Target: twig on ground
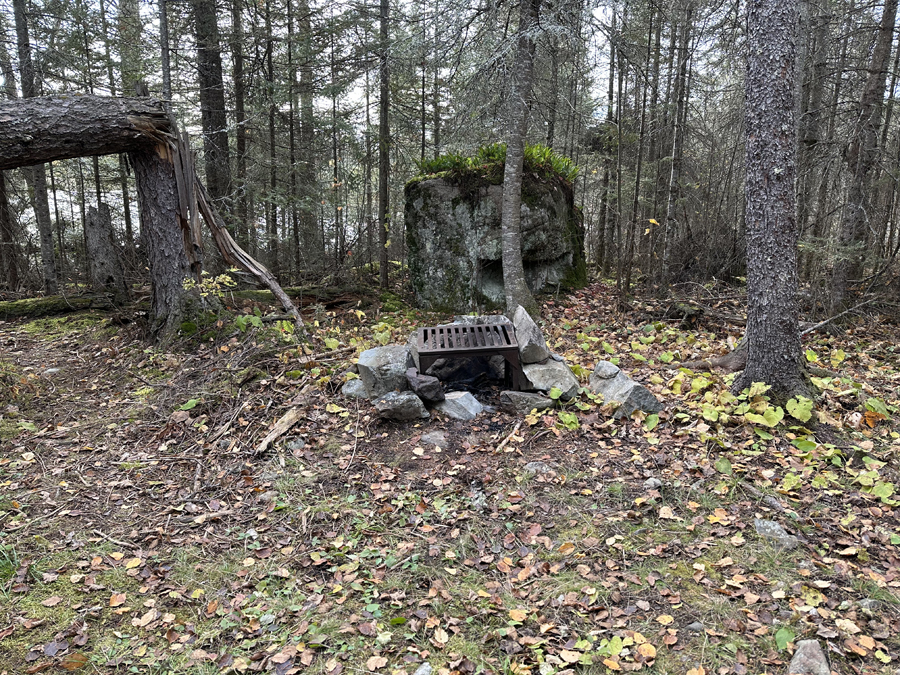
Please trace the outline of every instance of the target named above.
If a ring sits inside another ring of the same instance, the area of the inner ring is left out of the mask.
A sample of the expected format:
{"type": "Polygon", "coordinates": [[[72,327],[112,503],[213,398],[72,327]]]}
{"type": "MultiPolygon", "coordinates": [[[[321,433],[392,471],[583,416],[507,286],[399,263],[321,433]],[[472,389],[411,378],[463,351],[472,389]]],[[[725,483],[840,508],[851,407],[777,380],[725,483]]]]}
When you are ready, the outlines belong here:
{"type": "Polygon", "coordinates": [[[128,548],[136,549],[140,548],[137,544],[116,539],[106,534],[100,530],[94,529],[92,533],[110,542],[123,547],[128,548]]]}
{"type": "Polygon", "coordinates": [[[877,298],[871,298],[863,302],[838,314],[813,325],[800,332],[801,337],[818,329],[834,321],[839,318],[848,314],[862,307],[875,301],[877,298]]]}
{"type": "Polygon", "coordinates": [[[518,431],[521,426],[522,422],[520,420],[512,430],[497,447],[494,451],[500,453],[518,431]]]}

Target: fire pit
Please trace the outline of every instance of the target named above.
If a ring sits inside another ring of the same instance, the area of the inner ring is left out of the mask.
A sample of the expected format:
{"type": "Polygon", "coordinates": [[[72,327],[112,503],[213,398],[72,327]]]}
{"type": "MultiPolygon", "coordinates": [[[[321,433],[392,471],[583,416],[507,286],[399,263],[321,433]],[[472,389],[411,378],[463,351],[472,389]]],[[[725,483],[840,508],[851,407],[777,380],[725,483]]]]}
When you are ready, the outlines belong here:
{"type": "Polygon", "coordinates": [[[513,326],[509,323],[485,325],[451,325],[418,328],[417,343],[421,373],[425,373],[439,358],[455,358],[498,355],[504,357],[506,368],[506,378],[513,389],[522,390],[522,371],[518,347],[513,326]]]}

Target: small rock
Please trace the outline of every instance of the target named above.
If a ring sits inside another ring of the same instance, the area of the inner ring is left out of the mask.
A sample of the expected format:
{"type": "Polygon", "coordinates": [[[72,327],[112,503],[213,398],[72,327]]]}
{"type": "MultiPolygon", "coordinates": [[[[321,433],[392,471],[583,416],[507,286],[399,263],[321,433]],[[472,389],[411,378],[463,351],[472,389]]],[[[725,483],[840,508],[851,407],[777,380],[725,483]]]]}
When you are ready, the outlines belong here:
{"type": "Polygon", "coordinates": [[[469,498],[474,509],[482,510],[487,506],[487,497],[482,487],[474,482],[470,488],[469,498]]]}
{"type": "Polygon", "coordinates": [[[433,670],[431,665],[427,662],[423,662],[415,671],[414,675],[432,675],[433,670]]]}
{"type": "Polygon", "coordinates": [[[620,368],[608,361],[602,361],[597,364],[592,376],[602,379],[612,379],[620,372],[620,368]]]}
{"type": "Polygon", "coordinates": [[[541,362],[549,358],[550,353],[540,329],[528,313],[522,306],[518,306],[513,317],[513,322],[520,353],[522,365],[541,362]]]}
{"type": "Polygon", "coordinates": [[[406,346],[394,345],[369,349],[361,354],[357,364],[359,371],[360,377],[370,398],[374,399],[393,391],[406,391],[409,387],[406,377],[406,371],[411,361],[409,350],[406,346]]]}
{"type": "Polygon", "coordinates": [[[341,392],[344,397],[351,398],[368,398],[368,394],[365,386],[361,379],[357,378],[346,381],[341,390],[341,392]]]}
{"type": "Polygon", "coordinates": [[[420,363],[418,351],[418,330],[414,330],[409,336],[406,343],[406,346],[409,351],[411,367],[416,367],[417,371],[420,367],[420,363]]]}
{"type": "Polygon", "coordinates": [[[432,431],[422,435],[420,441],[422,443],[436,446],[442,449],[446,449],[448,446],[448,442],[443,431],[432,431]]]}
{"type": "Polygon", "coordinates": [[[661,411],[663,406],[650,391],[630,378],[611,362],[601,361],[597,365],[589,380],[590,389],[596,394],[600,394],[605,402],[619,403],[619,405],[614,414],[614,418],[630,417],[633,412],[640,410],[649,413],[655,413],[661,411]]]}
{"type": "Polygon", "coordinates": [[[827,657],[823,651],[818,640],[802,640],[796,643],[796,650],[787,670],[787,675],[830,675],[831,671],[827,657]]]}
{"type": "Polygon", "coordinates": [[[659,478],[651,477],[644,481],[643,485],[645,489],[652,490],[660,488],[662,486],[662,482],[659,478]]]}
{"type": "Polygon", "coordinates": [[[421,400],[411,391],[396,392],[391,391],[373,402],[381,418],[401,421],[408,421],[425,418],[430,416],[421,400]]]}
{"type": "Polygon", "coordinates": [[[43,371],[42,375],[49,376],[60,372],[62,370],[59,368],[49,368],[44,371],[43,371]]]}
{"type": "Polygon", "coordinates": [[[687,630],[694,633],[703,633],[705,630],[705,626],[702,622],[696,621],[686,626],[687,630]]]}
{"type": "Polygon", "coordinates": [[[287,449],[293,452],[303,449],[306,445],[305,441],[301,438],[295,438],[288,441],[286,445],[287,449]]]}
{"type": "Polygon", "coordinates": [[[410,389],[417,395],[427,404],[435,404],[445,399],[445,394],[442,388],[440,381],[435,377],[418,373],[417,368],[409,368],[406,372],[406,376],[410,389]]]}
{"type": "Polygon", "coordinates": [[[500,407],[515,414],[527,415],[535,408],[538,412],[549,409],[555,405],[555,401],[539,393],[512,391],[502,391],[500,397],[500,407]]]}
{"type": "Polygon", "coordinates": [[[799,540],[795,536],[788,534],[780,524],[772,520],[754,519],[754,526],[757,533],[764,539],[770,543],[778,550],[790,550],[799,546],[799,540]]]}
{"type": "Polygon", "coordinates": [[[535,363],[523,365],[523,371],[527,381],[526,387],[533,390],[548,392],[555,387],[562,391],[560,399],[567,401],[577,395],[579,386],[578,380],[565,363],[560,363],[549,359],[546,363],[535,363]]]}
{"type": "Polygon", "coordinates": [[[483,411],[483,407],[471,393],[467,392],[451,392],[446,394],[445,400],[436,405],[435,409],[444,414],[452,418],[465,421],[472,420],[483,411]]]}
{"type": "Polygon", "coordinates": [[[523,467],[523,471],[526,475],[533,476],[553,475],[556,473],[552,467],[543,461],[530,461],[523,467]]]}
{"type": "Polygon", "coordinates": [[[857,601],[857,606],[864,612],[871,614],[879,610],[881,606],[881,602],[870,598],[864,598],[857,601]]]}

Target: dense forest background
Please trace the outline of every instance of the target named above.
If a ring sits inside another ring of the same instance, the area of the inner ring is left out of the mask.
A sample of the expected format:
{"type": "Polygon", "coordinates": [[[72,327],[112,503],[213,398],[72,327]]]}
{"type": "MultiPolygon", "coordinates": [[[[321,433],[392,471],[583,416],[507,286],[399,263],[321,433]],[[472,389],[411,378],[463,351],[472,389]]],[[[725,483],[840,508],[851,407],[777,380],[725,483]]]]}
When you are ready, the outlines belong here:
{"type": "MultiPolygon", "coordinates": [[[[5,98],[67,93],[134,95],[136,89],[170,101],[179,124],[192,133],[207,186],[238,242],[288,284],[339,279],[372,271],[385,252],[393,267],[404,264],[403,186],[423,161],[445,153],[471,154],[480,145],[505,140],[507,107],[519,12],[516,4],[500,2],[318,2],[307,0],[0,0],[0,70],[5,98]]],[[[584,2],[577,0],[545,1],[540,8],[529,142],[547,145],[577,162],[576,198],[584,210],[589,261],[605,276],[626,277],[659,290],[680,282],[742,279],[746,268],[743,214],[743,100],[745,13],[741,3],[695,0],[584,2]]],[[[845,286],[857,291],[889,285],[900,240],[897,225],[897,179],[900,168],[900,116],[893,113],[900,53],[894,35],[897,1],[811,0],[803,3],[800,34],[798,220],[801,236],[800,272],[807,308],[831,310],[845,302],[845,286]]],[[[46,166],[46,205],[38,176],[30,170],[7,171],[0,183],[0,293],[33,292],[48,286],[41,267],[40,214],[51,227],[57,279],[68,286],[85,279],[84,223],[98,203],[108,203],[122,250],[133,272],[144,269],[132,171],[124,158],[108,156],[55,162],[46,166]]]]}

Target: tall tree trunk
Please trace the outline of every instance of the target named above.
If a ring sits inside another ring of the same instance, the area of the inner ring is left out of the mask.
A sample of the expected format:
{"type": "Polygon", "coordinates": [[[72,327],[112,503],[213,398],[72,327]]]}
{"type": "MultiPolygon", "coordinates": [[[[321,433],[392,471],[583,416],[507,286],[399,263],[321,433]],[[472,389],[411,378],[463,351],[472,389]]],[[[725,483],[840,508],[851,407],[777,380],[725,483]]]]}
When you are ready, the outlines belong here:
{"type": "Polygon", "coordinates": [[[683,22],[680,27],[681,33],[679,39],[677,63],[678,65],[674,83],[674,95],[676,102],[672,131],[671,169],[668,183],[665,219],[662,228],[662,259],[660,267],[660,281],[664,282],[668,280],[672,242],[678,231],[678,222],[676,212],[679,195],[685,130],[683,120],[686,119],[688,66],[691,25],[693,5],[689,3],[683,22]]]}
{"type": "Polygon", "coordinates": [[[171,113],[172,90],[171,81],[170,54],[170,48],[168,28],[168,14],[166,4],[169,0],[157,0],[159,5],[158,17],[159,26],[160,51],[163,91],[163,98],[166,103],[167,110],[171,113]]]}
{"type": "Polygon", "coordinates": [[[529,105],[532,88],[535,46],[532,33],[538,27],[540,0],[521,0],[515,59],[512,67],[513,75],[512,88],[509,101],[507,148],[504,170],[501,221],[502,261],[505,298],[507,315],[512,318],[518,306],[522,306],[532,317],[538,317],[540,309],[529,288],[525,277],[520,232],[524,153],[527,130],[529,105]]]}
{"type": "Polygon", "coordinates": [[[6,181],[4,172],[0,171],[0,273],[5,281],[5,285],[8,290],[14,292],[18,289],[19,281],[19,258],[14,236],[14,224],[8,201],[6,181]]]}
{"type": "Polygon", "coordinates": [[[214,200],[219,213],[226,214],[226,223],[231,211],[229,203],[231,184],[230,162],[220,44],[215,0],[192,0],[197,50],[197,67],[207,189],[214,200]]]}
{"type": "MultiPolygon", "coordinates": [[[[7,288],[12,291],[17,291],[19,283],[19,251],[16,245],[14,234],[14,218],[9,206],[5,173],[0,170],[0,271],[7,280],[7,288]]],[[[0,42],[0,72],[3,76],[4,82],[3,90],[8,100],[15,100],[17,96],[15,74],[4,43],[0,42]]],[[[5,30],[0,30],[0,36],[5,35],[5,30]]],[[[0,29],[4,28],[0,23],[0,29]]]]}
{"type": "MultiPolygon", "coordinates": [[[[647,99],[649,83],[646,71],[643,76],[643,84],[641,98],[641,112],[635,173],[635,181],[629,239],[625,261],[625,273],[623,287],[619,289],[623,300],[630,294],[631,282],[635,253],[635,238],[643,235],[640,230],[640,200],[644,147],[646,133],[647,99]]],[[[653,35],[652,20],[653,16],[651,13],[651,23],[648,34],[646,55],[648,64],[650,59],[653,35]]]]}
{"type": "Polygon", "coordinates": [[[389,37],[388,27],[390,6],[389,0],[380,0],[379,26],[380,30],[379,52],[380,72],[379,131],[379,166],[378,211],[380,256],[380,284],[383,289],[387,288],[389,283],[388,268],[389,263],[388,246],[389,221],[390,139],[389,117],[390,97],[390,74],[388,53],[389,37]]]}
{"type": "Polygon", "coordinates": [[[552,37],[549,49],[551,58],[549,75],[550,81],[550,91],[548,96],[547,109],[546,146],[553,148],[555,137],[555,133],[557,114],[557,106],[559,86],[559,46],[555,37],[552,37]]]}
{"type": "Polygon", "coordinates": [[[299,19],[299,33],[301,37],[301,47],[299,71],[300,125],[300,165],[299,178],[301,195],[300,216],[300,227],[303,240],[307,266],[317,266],[322,262],[324,251],[324,240],[319,237],[316,217],[317,193],[317,186],[315,152],[315,122],[314,109],[315,81],[313,65],[314,58],[311,22],[311,10],[307,0],[301,0],[298,7],[299,19]]]}
{"type": "Polygon", "coordinates": [[[614,119],[614,100],[616,76],[617,49],[616,26],[617,16],[615,3],[613,6],[611,36],[609,42],[610,53],[609,58],[609,65],[606,124],[604,128],[601,143],[603,155],[603,165],[601,214],[598,220],[600,231],[598,236],[597,265],[601,272],[601,277],[608,277],[610,270],[611,229],[610,224],[612,210],[610,206],[611,194],[610,186],[611,172],[611,160],[609,156],[614,119]]]}
{"type": "Polygon", "coordinates": [[[796,140],[795,111],[795,81],[796,47],[800,0],[748,0],[748,31],[745,120],[746,148],[746,207],[748,290],[748,313],[746,333],[748,356],[746,368],[735,381],[733,390],[740,391],[757,381],[771,385],[770,395],[780,402],[794,395],[808,393],[800,359],[801,350],[798,325],[797,290],[797,237],[795,191],[796,140]]]}
{"type": "Polygon", "coordinates": [[[232,75],[234,91],[235,114],[236,181],[234,189],[236,195],[235,206],[235,239],[240,247],[250,250],[247,185],[247,137],[248,131],[246,127],[243,35],[242,0],[232,0],[232,75]]]}
{"type": "MultiPolygon", "coordinates": [[[[133,90],[139,75],[133,80],[125,73],[131,73],[135,67],[133,54],[128,53],[132,49],[139,49],[142,29],[136,2],[132,0],[126,0],[119,3],[118,18],[118,27],[120,38],[119,47],[121,55],[121,66],[120,71],[123,93],[129,93],[133,90]],[[131,90],[127,89],[130,81],[131,90]]],[[[127,164],[124,155],[120,154],[118,158],[119,172],[119,184],[122,195],[123,214],[125,227],[125,248],[132,255],[134,251],[134,237],[129,193],[127,164]]],[[[99,5],[101,21],[104,38],[104,46],[110,95],[116,96],[116,78],[114,73],[105,4],[104,0],[100,0],[99,5]]]]}
{"type": "Polygon", "coordinates": [[[366,238],[367,262],[371,270],[373,259],[373,249],[374,245],[373,238],[373,179],[372,172],[374,159],[373,154],[371,110],[370,75],[368,64],[365,70],[365,81],[364,85],[365,95],[365,131],[364,135],[365,147],[365,153],[363,162],[364,200],[364,214],[366,229],[366,238]]]}
{"type": "MultiPolygon", "coordinates": [[[[50,215],[45,166],[41,163],[34,166],[29,170],[32,176],[32,204],[40,237],[42,260],[43,288],[45,293],[49,295],[56,294],[58,290],[57,272],[54,255],[53,230],[50,215]]],[[[38,93],[36,88],[25,4],[25,0],[13,0],[14,15],[16,27],[20,74],[23,95],[25,99],[37,97],[38,93]]]]}
{"type": "Polygon", "coordinates": [[[298,108],[298,93],[297,70],[294,53],[294,15],[291,0],[287,0],[287,16],[288,38],[287,51],[289,83],[289,161],[290,195],[289,203],[293,266],[295,274],[299,273],[301,261],[300,245],[301,241],[298,208],[298,185],[296,148],[297,142],[296,123],[298,108]]]}
{"type": "Polygon", "coordinates": [[[268,247],[271,268],[273,273],[277,275],[280,271],[280,243],[278,230],[277,191],[277,179],[278,173],[275,122],[276,110],[274,61],[273,53],[275,40],[272,29],[271,8],[269,0],[265,1],[266,57],[266,83],[267,89],[266,96],[268,104],[269,176],[269,194],[266,204],[266,212],[268,247]]]}
{"type": "Polygon", "coordinates": [[[841,221],[838,245],[831,282],[831,312],[843,308],[851,279],[858,277],[863,270],[865,255],[862,244],[865,238],[864,228],[868,219],[870,184],[869,178],[878,158],[878,132],[881,121],[881,109],[897,11],[898,0],[885,0],[879,33],[873,50],[863,91],[854,116],[856,123],[845,158],[845,163],[850,175],[847,202],[841,221]]]}

